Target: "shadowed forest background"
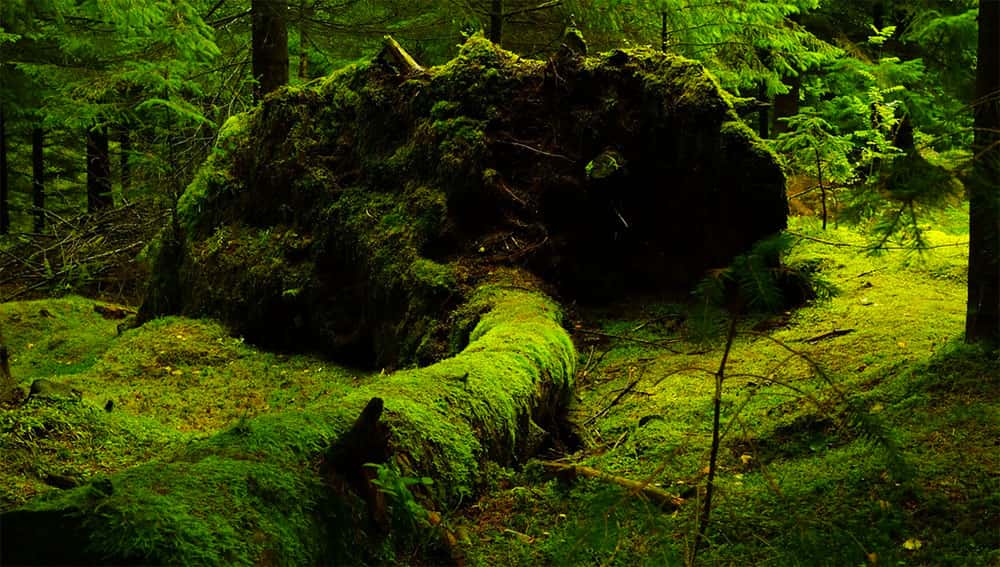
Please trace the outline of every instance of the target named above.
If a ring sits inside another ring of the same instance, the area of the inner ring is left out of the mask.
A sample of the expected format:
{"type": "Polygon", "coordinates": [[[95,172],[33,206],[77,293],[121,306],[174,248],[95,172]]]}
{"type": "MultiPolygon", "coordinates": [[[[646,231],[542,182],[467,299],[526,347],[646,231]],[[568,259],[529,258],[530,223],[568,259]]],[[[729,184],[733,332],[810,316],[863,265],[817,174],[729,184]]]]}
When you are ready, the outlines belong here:
{"type": "Polygon", "coordinates": [[[1000,1],[905,1],[450,0],[440,1],[276,0],[6,1],[0,7],[0,553],[3,564],[122,564],[991,565],[1000,562],[1000,401],[1000,1]]]}

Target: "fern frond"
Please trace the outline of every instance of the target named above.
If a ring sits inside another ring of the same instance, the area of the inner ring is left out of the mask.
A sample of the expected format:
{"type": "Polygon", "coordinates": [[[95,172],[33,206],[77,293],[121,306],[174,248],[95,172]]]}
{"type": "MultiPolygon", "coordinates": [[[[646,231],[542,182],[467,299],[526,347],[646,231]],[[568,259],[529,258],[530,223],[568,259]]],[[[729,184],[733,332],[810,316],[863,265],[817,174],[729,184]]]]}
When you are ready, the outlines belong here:
{"type": "Polygon", "coordinates": [[[901,481],[909,480],[914,474],[913,466],[908,462],[900,446],[894,431],[879,415],[871,412],[862,401],[855,397],[844,397],[843,424],[855,435],[858,440],[878,447],[884,452],[887,469],[894,479],[901,481]]]}

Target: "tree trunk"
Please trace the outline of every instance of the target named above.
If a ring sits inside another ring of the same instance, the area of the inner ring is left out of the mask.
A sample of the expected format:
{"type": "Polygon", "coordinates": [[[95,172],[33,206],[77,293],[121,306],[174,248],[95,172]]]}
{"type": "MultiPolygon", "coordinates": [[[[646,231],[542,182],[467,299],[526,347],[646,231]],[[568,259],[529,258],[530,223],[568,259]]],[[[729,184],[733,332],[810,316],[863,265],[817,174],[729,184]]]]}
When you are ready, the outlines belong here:
{"type": "Polygon", "coordinates": [[[969,184],[970,212],[970,239],[966,341],[1000,344],[1000,0],[980,0],[975,117],[975,134],[973,146],[974,168],[969,184]]]}
{"type": "Polygon", "coordinates": [[[288,42],[286,18],[286,0],[251,0],[252,18],[252,74],[258,84],[255,90],[255,100],[261,100],[267,94],[288,83],[289,75],[288,42]]]}
{"type": "Polygon", "coordinates": [[[122,198],[126,197],[131,187],[132,174],[130,160],[130,154],[132,150],[130,131],[129,126],[123,126],[120,133],[119,147],[120,171],[121,193],[122,198]]]}
{"type": "Polygon", "coordinates": [[[33,228],[35,233],[40,233],[44,231],[45,223],[45,203],[44,180],[44,131],[39,127],[35,127],[32,132],[32,163],[33,167],[32,184],[32,194],[34,225],[33,228]]]}
{"type": "Polygon", "coordinates": [[[305,81],[309,79],[309,67],[307,47],[308,41],[308,20],[313,14],[313,6],[309,0],[302,0],[299,6],[299,11],[300,17],[298,26],[299,38],[299,58],[297,76],[300,80],[305,81]]]}
{"type": "Polygon", "coordinates": [[[491,0],[489,38],[494,44],[498,45],[502,44],[503,27],[504,19],[503,13],[504,9],[504,4],[503,0],[491,0]]]}
{"type": "Polygon", "coordinates": [[[10,401],[15,395],[18,388],[16,381],[14,380],[9,367],[9,352],[3,341],[2,336],[0,336],[0,401],[10,401]]]}
{"type": "Polygon", "coordinates": [[[102,126],[96,126],[87,132],[86,140],[87,152],[87,184],[88,212],[90,213],[112,207],[113,202],[111,183],[109,144],[107,130],[102,126]]]}
{"type": "Polygon", "coordinates": [[[766,83],[764,81],[760,81],[758,85],[758,100],[761,105],[758,116],[758,135],[763,139],[767,139],[769,136],[769,100],[768,100],[766,83]]]}
{"type": "Polygon", "coordinates": [[[384,552],[371,527],[385,526],[385,495],[371,482],[382,463],[391,463],[403,476],[433,478],[430,489],[410,488],[423,507],[433,510],[449,509],[474,494],[489,461],[506,465],[524,461],[538,449],[570,398],[577,356],[554,303],[540,291],[533,291],[524,272],[507,281],[496,280],[482,287],[466,306],[478,321],[463,352],[428,367],[398,372],[357,387],[350,395],[310,409],[267,414],[243,422],[210,438],[194,442],[166,460],[135,467],[35,505],[0,515],[0,561],[4,564],[130,563],[175,565],[257,564],[294,565],[375,563],[371,551],[384,552]],[[60,545],[50,545],[57,532],[60,545]]]}
{"type": "Polygon", "coordinates": [[[661,11],[661,31],[660,35],[661,45],[661,51],[666,52],[667,50],[667,35],[668,31],[667,27],[668,21],[668,15],[666,11],[661,11]]]}
{"type": "Polygon", "coordinates": [[[10,226],[9,203],[9,174],[6,135],[6,125],[4,115],[4,109],[2,104],[0,104],[0,234],[5,235],[9,233],[10,226]]]}
{"type": "Polygon", "coordinates": [[[776,136],[787,131],[788,127],[786,122],[779,119],[793,116],[799,112],[799,95],[801,83],[801,76],[787,77],[784,81],[790,88],[788,93],[775,95],[773,103],[773,134],[776,136]]]}

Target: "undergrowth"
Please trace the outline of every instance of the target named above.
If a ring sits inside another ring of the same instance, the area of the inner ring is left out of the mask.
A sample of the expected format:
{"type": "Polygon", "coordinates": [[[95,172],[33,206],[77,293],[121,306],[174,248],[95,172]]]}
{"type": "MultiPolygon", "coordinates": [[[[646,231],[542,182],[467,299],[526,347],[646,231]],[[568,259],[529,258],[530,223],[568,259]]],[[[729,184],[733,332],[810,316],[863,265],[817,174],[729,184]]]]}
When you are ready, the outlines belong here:
{"type": "MultiPolygon", "coordinates": [[[[996,356],[962,343],[967,229],[958,210],[926,233],[933,248],[920,254],[892,249],[875,256],[864,254],[865,237],[844,227],[823,230],[804,218],[791,222],[790,232],[799,235],[788,261],[812,266],[835,292],[800,309],[747,317],[739,324],[727,368],[721,407],[722,434],[711,523],[697,564],[748,565],[989,565],[1000,561],[999,459],[994,448],[1000,429],[996,356]]],[[[517,564],[684,565],[698,530],[711,441],[714,380],[723,346],[693,342],[686,303],[651,299],[584,313],[576,334],[581,358],[579,401],[573,412],[589,446],[569,459],[612,474],[649,482],[688,499],[680,510],[669,515],[616,486],[586,480],[570,484],[522,474],[513,487],[497,491],[464,520],[478,537],[468,550],[471,564],[517,564]]]]}

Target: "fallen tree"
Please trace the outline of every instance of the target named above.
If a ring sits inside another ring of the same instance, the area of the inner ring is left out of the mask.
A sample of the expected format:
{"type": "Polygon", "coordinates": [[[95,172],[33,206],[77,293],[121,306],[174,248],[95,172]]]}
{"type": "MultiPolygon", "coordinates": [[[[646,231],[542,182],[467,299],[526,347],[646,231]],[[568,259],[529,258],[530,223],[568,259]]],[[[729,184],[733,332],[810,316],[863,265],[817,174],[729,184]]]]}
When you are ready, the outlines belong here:
{"type": "Polygon", "coordinates": [[[459,310],[462,326],[474,325],[462,353],[428,367],[399,372],[360,386],[354,393],[316,410],[270,414],[246,421],[177,453],[73,490],[46,494],[26,507],[0,516],[3,564],[55,564],[110,563],[208,565],[231,564],[340,564],[384,560],[377,536],[381,519],[388,513],[379,492],[371,486],[372,470],[367,463],[398,467],[400,475],[435,479],[418,497],[431,506],[454,506],[477,491],[481,464],[488,461],[512,465],[546,442],[546,428],[553,431],[571,393],[577,355],[561,323],[560,309],[522,274],[504,271],[477,289],[470,302],[459,310]]]}

